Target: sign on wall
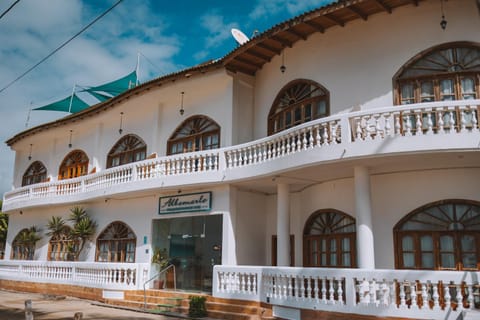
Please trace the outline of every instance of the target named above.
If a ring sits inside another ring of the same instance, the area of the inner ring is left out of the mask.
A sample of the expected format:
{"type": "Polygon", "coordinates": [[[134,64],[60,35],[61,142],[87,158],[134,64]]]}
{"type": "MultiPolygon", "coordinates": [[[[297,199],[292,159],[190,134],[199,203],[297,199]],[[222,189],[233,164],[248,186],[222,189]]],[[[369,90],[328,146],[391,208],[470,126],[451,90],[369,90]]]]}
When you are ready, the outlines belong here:
{"type": "Polygon", "coordinates": [[[212,192],[203,192],[201,193],[183,194],[174,196],[160,197],[159,202],[159,214],[168,214],[186,212],[211,211],[212,192]]]}

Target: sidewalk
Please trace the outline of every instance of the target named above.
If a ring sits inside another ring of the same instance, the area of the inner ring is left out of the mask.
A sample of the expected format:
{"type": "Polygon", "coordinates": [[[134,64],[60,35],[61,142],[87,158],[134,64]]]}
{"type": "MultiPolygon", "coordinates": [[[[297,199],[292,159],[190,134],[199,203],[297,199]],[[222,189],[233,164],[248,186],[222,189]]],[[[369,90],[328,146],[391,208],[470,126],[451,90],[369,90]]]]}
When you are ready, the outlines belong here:
{"type": "Polygon", "coordinates": [[[180,319],[180,318],[151,314],[99,306],[93,305],[91,301],[68,297],[58,300],[53,299],[40,294],[30,293],[23,293],[0,290],[0,320],[25,320],[24,304],[26,300],[31,300],[33,308],[34,320],[72,320],[76,312],[82,312],[83,316],[82,320],[148,320],[152,319],[161,320],[165,320],[180,319]]]}

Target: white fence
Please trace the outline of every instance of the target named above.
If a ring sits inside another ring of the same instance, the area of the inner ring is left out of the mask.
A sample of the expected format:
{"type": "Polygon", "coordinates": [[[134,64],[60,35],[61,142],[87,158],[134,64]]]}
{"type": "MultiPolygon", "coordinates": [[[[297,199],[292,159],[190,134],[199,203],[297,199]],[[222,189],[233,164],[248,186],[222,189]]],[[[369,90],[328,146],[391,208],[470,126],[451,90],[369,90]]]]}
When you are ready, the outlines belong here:
{"type": "MultiPolygon", "coordinates": [[[[461,100],[416,104],[373,109],[359,112],[339,114],[305,123],[262,139],[231,147],[155,158],[128,164],[77,178],[43,183],[17,188],[5,194],[3,203],[4,211],[32,203],[31,200],[60,199],[67,202],[65,196],[88,194],[92,197],[108,194],[107,189],[137,182],[157,182],[156,186],[162,186],[167,177],[189,176],[188,183],[202,183],[221,180],[228,181],[247,177],[252,172],[243,172],[239,175],[228,175],[235,169],[248,166],[252,166],[284,158],[290,155],[315,150],[328,154],[329,146],[341,145],[348,157],[376,155],[360,152],[375,152],[376,149],[356,148],[360,153],[349,154],[349,146],[364,146],[366,142],[406,137],[438,137],[435,145],[428,142],[416,143],[414,139],[409,141],[408,147],[402,144],[402,149],[393,149],[388,152],[429,150],[438,146],[456,148],[459,140],[468,140],[464,134],[479,134],[479,114],[480,100],[461,100]],[[446,139],[447,136],[459,139],[446,139]]],[[[289,162],[288,165],[292,170],[297,163],[289,162]]],[[[176,178],[173,184],[181,183],[176,178]]]]}
{"type": "Polygon", "coordinates": [[[146,263],[100,263],[78,262],[28,261],[0,261],[0,279],[18,281],[48,283],[64,284],[105,289],[130,290],[141,289],[148,276],[150,264],[146,263]]]}
{"type": "Polygon", "coordinates": [[[239,299],[265,302],[274,305],[299,309],[306,309],[380,316],[398,316],[400,311],[402,317],[421,319],[439,319],[456,318],[463,313],[480,308],[479,285],[480,272],[426,271],[400,270],[376,270],[278,267],[214,266],[214,281],[213,296],[221,298],[239,299]]]}

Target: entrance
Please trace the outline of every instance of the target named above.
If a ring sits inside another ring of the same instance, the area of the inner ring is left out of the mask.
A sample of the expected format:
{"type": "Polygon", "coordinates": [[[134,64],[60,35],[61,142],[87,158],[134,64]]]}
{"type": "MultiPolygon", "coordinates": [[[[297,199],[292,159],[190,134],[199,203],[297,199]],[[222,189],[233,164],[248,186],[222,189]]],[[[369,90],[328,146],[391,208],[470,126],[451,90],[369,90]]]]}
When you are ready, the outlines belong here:
{"type": "Polygon", "coordinates": [[[221,263],[222,221],[222,215],[209,215],[207,216],[200,216],[154,220],[153,225],[153,250],[157,249],[164,250],[167,252],[171,264],[175,265],[176,277],[176,283],[177,289],[191,291],[211,292],[212,288],[212,282],[213,266],[221,263]]]}

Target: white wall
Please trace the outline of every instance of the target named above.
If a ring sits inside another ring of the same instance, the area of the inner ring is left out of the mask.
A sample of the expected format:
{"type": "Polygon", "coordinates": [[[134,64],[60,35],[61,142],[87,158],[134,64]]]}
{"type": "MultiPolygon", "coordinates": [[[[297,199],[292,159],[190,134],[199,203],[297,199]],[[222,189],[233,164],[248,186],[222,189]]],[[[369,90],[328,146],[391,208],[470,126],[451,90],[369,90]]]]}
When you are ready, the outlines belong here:
{"type": "Polygon", "coordinates": [[[262,194],[239,190],[237,194],[237,200],[236,204],[237,212],[236,226],[237,254],[237,263],[240,265],[265,265],[267,261],[266,252],[266,247],[264,244],[264,238],[266,226],[266,211],[265,202],[266,196],[262,194]]]}
{"type": "MultiPolygon", "coordinates": [[[[394,262],[393,227],[406,215],[415,209],[429,203],[444,199],[462,199],[480,201],[480,168],[465,168],[463,169],[435,170],[427,170],[375,175],[371,175],[371,192],[372,196],[373,226],[375,249],[376,268],[394,269],[394,262]]],[[[291,193],[290,230],[295,236],[295,266],[302,266],[303,260],[303,229],[308,218],[316,211],[322,209],[335,209],[343,212],[355,218],[354,182],[353,178],[330,181],[312,186],[301,192],[291,193]]],[[[270,264],[271,246],[271,235],[276,233],[276,196],[272,196],[265,200],[267,213],[264,239],[267,259],[267,264],[270,264]]]]}
{"type": "Polygon", "coordinates": [[[395,9],[391,15],[386,12],[370,16],[367,21],[359,19],[346,24],[343,28],[339,26],[327,30],[324,34],[316,33],[312,35],[305,41],[301,40],[295,43],[292,48],[285,48],[285,64],[287,68],[285,73],[280,73],[281,56],[277,56],[256,73],[255,106],[255,130],[254,135],[256,139],[266,136],[268,115],[273,102],[279,91],[290,81],[301,78],[313,80],[324,86],[330,93],[330,112],[334,114],[354,107],[371,108],[393,105],[392,78],[402,65],[422,51],[439,44],[455,41],[469,41],[480,42],[480,21],[474,0],[456,0],[444,2],[448,24],[445,31],[440,28],[440,1],[420,2],[418,8],[412,5],[395,9]]]}
{"type": "Polygon", "coordinates": [[[181,123],[189,117],[195,115],[206,115],[221,126],[221,146],[230,145],[232,140],[232,79],[222,68],[198,76],[194,76],[162,85],[154,90],[148,90],[139,95],[124,101],[107,111],[98,113],[94,116],[78,120],[71,124],[59,126],[36,134],[20,141],[13,146],[16,151],[16,157],[14,179],[14,186],[20,187],[23,175],[30,164],[37,160],[42,162],[47,168],[48,175],[53,179],[57,178],[59,167],[66,155],[70,152],[77,149],[83,150],[89,158],[89,172],[95,167],[97,172],[105,168],[108,153],[118,140],[127,134],[135,134],[145,141],[147,145],[147,156],[155,152],[158,156],[166,155],[167,141],[181,123]],[[181,92],[184,91],[184,116],[180,115],[181,92]],[[123,134],[119,134],[120,112],[123,112],[122,126],[123,134]],[[32,144],[32,159],[28,160],[30,144],[32,144]],[[72,129],[72,148],[68,147],[70,135],[72,129]]]}

